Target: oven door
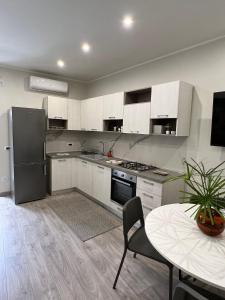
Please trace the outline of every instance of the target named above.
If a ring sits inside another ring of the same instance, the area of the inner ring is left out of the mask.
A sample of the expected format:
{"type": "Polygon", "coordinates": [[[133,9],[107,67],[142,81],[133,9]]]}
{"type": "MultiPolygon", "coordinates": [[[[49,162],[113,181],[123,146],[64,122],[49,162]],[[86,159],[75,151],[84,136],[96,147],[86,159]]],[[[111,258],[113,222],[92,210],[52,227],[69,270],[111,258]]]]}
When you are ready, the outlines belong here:
{"type": "Polygon", "coordinates": [[[128,182],[117,178],[116,177],[112,177],[111,188],[111,200],[115,201],[117,203],[123,206],[128,200],[136,196],[136,183],[132,182],[128,182]]]}

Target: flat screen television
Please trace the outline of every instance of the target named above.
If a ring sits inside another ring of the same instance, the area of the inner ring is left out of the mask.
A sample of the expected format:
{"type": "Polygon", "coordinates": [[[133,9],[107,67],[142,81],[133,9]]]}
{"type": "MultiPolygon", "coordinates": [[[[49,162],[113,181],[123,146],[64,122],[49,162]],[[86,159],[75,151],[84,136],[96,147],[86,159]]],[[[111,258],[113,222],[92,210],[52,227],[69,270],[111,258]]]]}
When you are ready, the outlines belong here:
{"type": "Polygon", "coordinates": [[[225,147],[225,92],[216,92],[215,94],[214,92],[213,103],[212,119],[211,134],[211,145],[214,146],[220,146],[225,147]]]}

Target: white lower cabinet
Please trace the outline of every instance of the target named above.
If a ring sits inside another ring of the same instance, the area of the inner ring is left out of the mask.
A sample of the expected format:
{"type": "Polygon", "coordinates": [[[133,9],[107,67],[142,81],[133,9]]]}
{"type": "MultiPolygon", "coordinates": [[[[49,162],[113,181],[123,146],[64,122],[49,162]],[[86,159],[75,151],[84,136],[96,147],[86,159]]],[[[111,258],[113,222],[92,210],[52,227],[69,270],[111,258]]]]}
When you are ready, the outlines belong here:
{"type": "Polygon", "coordinates": [[[140,197],[141,199],[143,209],[144,217],[146,217],[149,212],[154,209],[162,205],[162,184],[153,181],[138,177],[137,180],[137,186],[136,195],[140,197]]]}
{"type": "Polygon", "coordinates": [[[79,189],[89,195],[92,196],[92,163],[89,162],[85,160],[78,160],[78,189],[79,189]]]}
{"type": "Polygon", "coordinates": [[[78,186],[78,174],[79,160],[76,158],[71,158],[72,169],[71,173],[72,179],[72,187],[74,188],[78,186]]]}
{"type": "Polygon", "coordinates": [[[96,199],[103,203],[103,204],[110,205],[110,201],[111,183],[111,169],[103,166],[101,165],[94,164],[92,168],[93,186],[93,191],[92,196],[96,199]]]}
{"type": "Polygon", "coordinates": [[[71,188],[72,186],[72,175],[71,177],[72,169],[71,158],[65,158],[60,159],[52,159],[51,162],[51,190],[54,191],[62,190],[71,188]]]}

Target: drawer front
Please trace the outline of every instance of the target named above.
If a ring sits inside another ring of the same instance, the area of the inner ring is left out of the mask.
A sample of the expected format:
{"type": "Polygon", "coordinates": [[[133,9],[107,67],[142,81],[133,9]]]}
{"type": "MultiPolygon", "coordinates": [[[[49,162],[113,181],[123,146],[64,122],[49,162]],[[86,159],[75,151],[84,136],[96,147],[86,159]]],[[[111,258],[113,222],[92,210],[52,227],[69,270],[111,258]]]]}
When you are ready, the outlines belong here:
{"type": "Polygon", "coordinates": [[[153,209],[158,207],[161,206],[161,197],[158,196],[147,192],[139,189],[137,189],[136,194],[138,196],[141,198],[141,202],[142,202],[143,209],[149,210],[153,210],[153,209]]]}
{"type": "Polygon", "coordinates": [[[144,191],[148,193],[154,194],[160,197],[161,197],[162,193],[162,184],[152,181],[142,178],[138,177],[137,180],[137,189],[143,190],[144,191]]]}

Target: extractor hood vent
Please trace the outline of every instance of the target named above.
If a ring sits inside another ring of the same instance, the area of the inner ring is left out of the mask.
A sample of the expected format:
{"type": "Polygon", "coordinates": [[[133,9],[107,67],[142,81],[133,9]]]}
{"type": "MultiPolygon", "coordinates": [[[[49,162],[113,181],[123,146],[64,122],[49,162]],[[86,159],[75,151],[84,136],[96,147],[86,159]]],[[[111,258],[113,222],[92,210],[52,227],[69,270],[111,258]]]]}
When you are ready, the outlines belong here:
{"type": "Polygon", "coordinates": [[[29,89],[37,91],[50,92],[54,93],[67,94],[68,92],[68,83],[63,81],[54,80],[35,76],[30,76],[29,79],[29,89]]]}

